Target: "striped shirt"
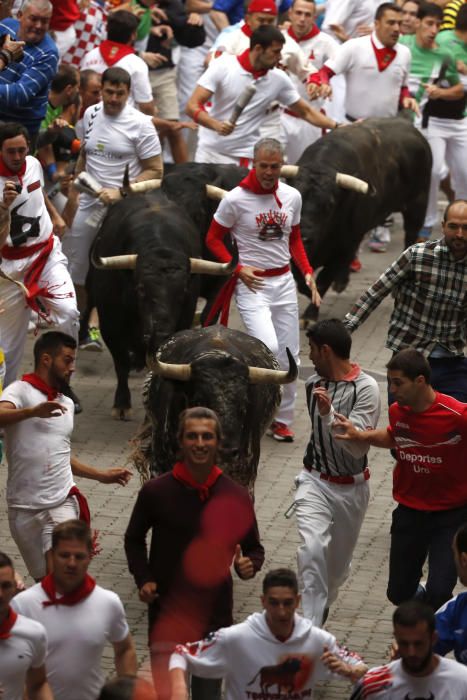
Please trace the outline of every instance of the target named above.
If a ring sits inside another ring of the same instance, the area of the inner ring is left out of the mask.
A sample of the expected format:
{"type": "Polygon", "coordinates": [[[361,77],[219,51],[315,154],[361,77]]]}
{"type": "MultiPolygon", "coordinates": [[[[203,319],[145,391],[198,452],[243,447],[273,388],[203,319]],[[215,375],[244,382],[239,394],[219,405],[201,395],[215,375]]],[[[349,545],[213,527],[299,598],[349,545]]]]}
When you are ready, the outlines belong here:
{"type": "Polygon", "coordinates": [[[386,347],[396,352],[410,346],[428,355],[438,344],[454,355],[463,355],[466,339],[467,303],[467,258],[456,260],[447,247],[443,238],[413,245],[403,252],[399,257],[359,299],[344,319],[345,326],[352,332],[362,323],[389,293],[394,293],[394,308],[390,319],[386,347]]]}
{"type": "MultiPolygon", "coordinates": [[[[24,125],[31,134],[39,130],[40,124],[46,113],[48,93],[50,82],[57,71],[58,59],[58,51],[55,44],[47,34],[39,44],[25,44],[23,58],[20,62],[12,63],[4,70],[0,72],[0,120],[8,122],[18,122],[24,125]]],[[[19,21],[9,18],[0,23],[0,37],[9,33],[12,39],[16,39],[19,28],[19,21]]]]}
{"type": "Polygon", "coordinates": [[[303,462],[306,469],[312,468],[331,476],[347,476],[359,474],[364,471],[368,464],[367,460],[368,444],[335,440],[333,433],[334,414],[336,412],[348,417],[357,428],[363,430],[376,428],[380,413],[380,394],[376,381],[355,365],[351,373],[344,380],[334,381],[326,379],[315,373],[306,382],[307,403],[312,425],[312,431],[303,462]],[[320,416],[316,399],[313,395],[313,390],[319,386],[326,388],[333,404],[330,413],[326,416],[320,416]]]}

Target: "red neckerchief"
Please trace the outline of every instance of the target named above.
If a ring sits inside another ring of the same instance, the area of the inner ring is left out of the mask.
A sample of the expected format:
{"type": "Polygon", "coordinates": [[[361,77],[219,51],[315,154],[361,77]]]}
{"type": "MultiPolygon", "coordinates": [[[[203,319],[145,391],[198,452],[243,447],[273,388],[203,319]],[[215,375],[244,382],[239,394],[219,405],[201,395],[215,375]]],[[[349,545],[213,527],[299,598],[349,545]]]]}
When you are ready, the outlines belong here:
{"type": "Polygon", "coordinates": [[[250,27],[245,22],[241,27],[241,31],[248,37],[250,38],[252,34],[252,31],[250,27]]]}
{"type": "Polygon", "coordinates": [[[43,607],[47,607],[53,605],[61,605],[72,606],[80,602],[89,596],[96,586],[96,582],[90,575],[86,574],[83,582],[78,588],[71,592],[57,598],[55,583],[52,574],[48,574],[42,579],[41,584],[42,588],[50,599],[42,602],[43,607]]]}
{"type": "Polygon", "coordinates": [[[263,76],[267,74],[268,70],[269,69],[255,70],[252,65],[249,56],[249,49],[248,49],[236,57],[243,69],[251,73],[255,79],[263,76]]]}
{"type": "Polygon", "coordinates": [[[373,48],[376,58],[379,72],[384,71],[392,62],[397,54],[396,50],[392,48],[388,48],[383,46],[383,48],[377,48],[374,42],[372,37],[370,37],[371,44],[373,48]]]}
{"type": "Polygon", "coordinates": [[[112,66],[127,55],[134,54],[135,50],[131,46],[117,42],[114,42],[106,39],[98,46],[102,57],[108,66],[112,66]]]}
{"type": "Polygon", "coordinates": [[[0,176],[6,177],[8,178],[13,177],[17,177],[22,188],[23,184],[22,178],[26,171],[26,159],[19,171],[14,171],[10,170],[4,162],[0,156],[0,176]]]}
{"type": "Polygon", "coordinates": [[[55,400],[59,393],[56,389],[48,385],[38,374],[34,373],[30,373],[22,376],[21,380],[28,383],[38,390],[46,395],[49,402],[55,400]]]}
{"type": "Polygon", "coordinates": [[[187,467],[184,462],[176,462],[172,471],[174,478],[183,484],[197,490],[201,501],[206,501],[209,497],[209,489],[215,484],[217,480],[222,474],[222,470],[214,464],[206,480],[202,484],[196,481],[187,467]]]}
{"type": "Polygon", "coordinates": [[[18,616],[16,612],[10,607],[9,607],[7,616],[0,625],[0,640],[7,639],[11,637],[10,633],[16,621],[18,616]]]}
{"type": "Polygon", "coordinates": [[[239,186],[252,192],[256,194],[262,195],[273,194],[279,207],[282,208],[282,204],[277,195],[278,182],[275,183],[274,187],[270,189],[266,189],[262,187],[257,178],[255,169],[251,169],[248,174],[239,184],[239,186]]]}
{"type": "Polygon", "coordinates": [[[312,29],[305,35],[299,38],[295,34],[291,26],[287,30],[289,35],[298,43],[305,41],[314,37],[320,33],[320,29],[318,28],[316,24],[313,24],[312,29]]]}

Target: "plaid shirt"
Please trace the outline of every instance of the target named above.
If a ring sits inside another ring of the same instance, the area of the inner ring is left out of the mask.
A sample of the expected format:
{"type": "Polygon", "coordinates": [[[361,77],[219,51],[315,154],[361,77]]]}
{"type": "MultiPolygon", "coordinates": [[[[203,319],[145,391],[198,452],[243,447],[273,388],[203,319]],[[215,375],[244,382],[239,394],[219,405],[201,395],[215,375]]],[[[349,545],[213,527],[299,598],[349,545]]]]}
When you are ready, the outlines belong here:
{"type": "Polygon", "coordinates": [[[466,339],[467,297],[467,259],[455,260],[442,239],[414,245],[403,252],[399,257],[359,299],[344,319],[344,323],[351,332],[359,326],[390,292],[394,292],[395,302],[389,325],[386,347],[396,352],[411,345],[428,355],[438,343],[456,355],[463,355],[466,339]]]}

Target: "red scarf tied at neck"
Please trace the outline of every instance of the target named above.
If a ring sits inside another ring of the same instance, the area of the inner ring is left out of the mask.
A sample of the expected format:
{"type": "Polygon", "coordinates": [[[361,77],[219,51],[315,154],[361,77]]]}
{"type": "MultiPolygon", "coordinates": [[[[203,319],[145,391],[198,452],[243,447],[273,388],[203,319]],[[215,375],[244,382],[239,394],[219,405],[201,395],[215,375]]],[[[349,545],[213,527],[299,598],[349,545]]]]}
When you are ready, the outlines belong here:
{"type": "Polygon", "coordinates": [[[372,37],[371,42],[376,58],[379,72],[384,71],[392,62],[397,54],[397,52],[395,49],[386,47],[377,48],[372,37]]]}
{"type": "Polygon", "coordinates": [[[46,395],[48,401],[52,401],[56,399],[59,393],[56,389],[48,385],[38,374],[34,373],[30,373],[22,376],[21,380],[28,383],[38,390],[46,395]]]}
{"type": "Polygon", "coordinates": [[[267,74],[268,69],[257,70],[252,66],[249,55],[249,49],[248,49],[238,56],[237,54],[237,59],[243,69],[252,74],[255,79],[257,79],[267,74]]]}
{"type": "Polygon", "coordinates": [[[206,480],[202,483],[197,482],[184,462],[177,462],[174,466],[172,472],[174,478],[183,484],[198,491],[199,497],[201,501],[206,501],[209,497],[209,490],[216,482],[222,473],[221,469],[215,465],[212,468],[206,480]]]}
{"type": "Polygon", "coordinates": [[[276,201],[279,207],[282,208],[282,204],[278,197],[276,192],[278,188],[278,180],[272,188],[268,189],[263,188],[257,178],[255,169],[251,169],[248,174],[239,184],[239,186],[256,194],[261,195],[268,195],[273,194],[276,201]]]}
{"type": "Polygon", "coordinates": [[[9,607],[7,616],[0,625],[0,640],[7,639],[11,637],[11,631],[16,621],[18,616],[16,612],[10,607],[9,607]]]}
{"type": "Polygon", "coordinates": [[[103,59],[108,66],[112,66],[126,56],[135,53],[135,51],[131,46],[117,42],[115,42],[105,39],[99,46],[99,50],[103,59]]]}
{"type": "Polygon", "coordinates": [[[89,596],[96,586],[96,582],[90,575],[86,574],[83,582],[78,588],[71,592],[58,597],[56,591],[55,582],[52,574],[49,574],[42,579],[41,584],[42,588],[50,599],[42,602],[43,607],[47,607],[53,605],[59,605],[72,606],[80,602],[89,596]]]}
{"type": "Polygon", "coordinates": [[[296,35],[291,26],[287,30],[289,35],[293,39],[298,43],[302,42],[315,37],[316,35],[320,34],[320,30],[317,25],[313,24],[312,29],[306,34],[300,37],[296,35]]]}
{"type": "Polygon", "coordinates": [[[18,178],[19,182],[22,187],[22,178],[26,171],[26,159],[18,171],[11,171],[0,156],[0,176],[8,178],[18,178]]]}

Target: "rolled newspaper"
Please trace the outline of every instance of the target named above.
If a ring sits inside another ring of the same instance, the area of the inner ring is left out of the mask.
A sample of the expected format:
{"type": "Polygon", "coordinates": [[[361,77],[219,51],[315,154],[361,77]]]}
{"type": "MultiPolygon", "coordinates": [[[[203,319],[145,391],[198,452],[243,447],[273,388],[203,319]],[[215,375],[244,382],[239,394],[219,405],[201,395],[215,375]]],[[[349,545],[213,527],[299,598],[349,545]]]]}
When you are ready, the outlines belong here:
{"type": "Polygon", "coordinates": [[[237,121],[241,114],[257,91],[256,83],[252,83],[247,86],[239,96],[234,106],[230,117],[228,121],[232,124],[235,125],[237,121]]]}

